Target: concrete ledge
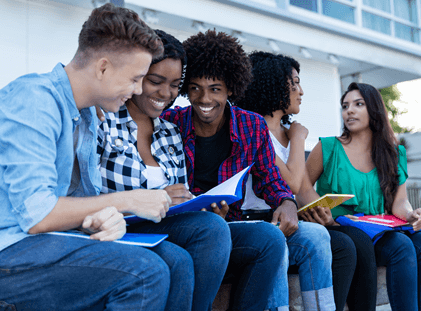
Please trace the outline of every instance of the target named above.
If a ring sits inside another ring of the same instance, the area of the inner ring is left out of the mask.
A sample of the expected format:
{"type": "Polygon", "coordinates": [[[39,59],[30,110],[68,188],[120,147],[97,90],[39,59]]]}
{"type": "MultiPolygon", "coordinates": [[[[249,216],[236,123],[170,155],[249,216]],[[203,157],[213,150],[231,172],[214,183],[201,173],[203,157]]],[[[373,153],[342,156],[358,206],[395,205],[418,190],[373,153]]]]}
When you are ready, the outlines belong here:
{"type": "MultiPolygon", "coordinates": [[[[302,302],[299,280],[298,274],[288,274],[289,284],[289,311],[303,311],[304,309],[302,302]]],[[[377,272],[377,306],[385,305],[389,303],[387,292],[386,283],[386,267],[378,267],[377,272]]],[[[212,311],[225,311],[228,309],[230,296],[231,284],[222,284],[214,301],[212,307],[212,311]]],[[[348,310],[347,305],[344,310],[348,310]]]]}

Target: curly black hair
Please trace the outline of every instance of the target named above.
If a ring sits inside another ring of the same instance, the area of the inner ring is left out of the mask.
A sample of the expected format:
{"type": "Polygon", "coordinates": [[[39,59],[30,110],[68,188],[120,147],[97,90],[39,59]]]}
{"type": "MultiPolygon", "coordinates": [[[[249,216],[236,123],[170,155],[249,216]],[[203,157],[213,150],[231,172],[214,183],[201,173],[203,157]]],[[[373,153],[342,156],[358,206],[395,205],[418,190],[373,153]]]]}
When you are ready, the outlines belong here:
{"type": "Polygon", "coordinates": [[[201,32],[192,36],[183,42],[183,45],[187,55],[187,67],[184,85],[180,91],[180,95],[187,95],[189,81],[193,78],[215,78],[225,82],[227,89],[233,93],[227,98],[233,103],[244,95],[245,90],[252,79],[251,68],[251,64],[249,58],[235,37],[230,36],[223,32],[217,32],[214,30],[209,30],[204,34],[201,32]]]}
{"type": "MultiPolygon", "coordinates": [[[[279,54],[274,54],[266,52],[256,51],[250,54],[250,59],[252,63],[252,68],[253,80],[245,92],[245,97],[235,104],[241,108],[258,113],[263,116],[268,115],[273,116],[273,111],[281,110],[285,113],[290,104],[290,82],[293,86],[292,71],[293,67],[299,74],[300,70],[300,64],[293,58],[279,54]]],[[[284,117],[288,118],[288,114],[284,117]]]]}
{"type": "Polygon", "coordinates": [[[151,66],[167,58],[169,58],[177,60],[181,60],[183,68],[187,65],[187,59],[185,51],[181,42],[177,39],[164,31],[158,29],[154,29],[154,31],[162,41],[164,48],[164,52],[162,56],[157,58],[153,59],[151,66]]]}

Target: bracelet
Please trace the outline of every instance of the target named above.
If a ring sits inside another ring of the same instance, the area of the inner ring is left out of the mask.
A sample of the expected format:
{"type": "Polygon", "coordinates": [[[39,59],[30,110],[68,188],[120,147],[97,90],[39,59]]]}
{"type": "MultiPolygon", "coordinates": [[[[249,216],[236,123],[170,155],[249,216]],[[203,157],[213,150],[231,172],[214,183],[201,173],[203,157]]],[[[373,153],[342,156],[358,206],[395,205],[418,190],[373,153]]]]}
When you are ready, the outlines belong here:
{"type": "Polygon", "coordinates": [[[297,211],[298,209],[298,205],[295,199],[291,197],[285,197],[281,199],[281,206],[282,204],[285,200],[293,201],[292,202],[296,205],[297,211]]]}

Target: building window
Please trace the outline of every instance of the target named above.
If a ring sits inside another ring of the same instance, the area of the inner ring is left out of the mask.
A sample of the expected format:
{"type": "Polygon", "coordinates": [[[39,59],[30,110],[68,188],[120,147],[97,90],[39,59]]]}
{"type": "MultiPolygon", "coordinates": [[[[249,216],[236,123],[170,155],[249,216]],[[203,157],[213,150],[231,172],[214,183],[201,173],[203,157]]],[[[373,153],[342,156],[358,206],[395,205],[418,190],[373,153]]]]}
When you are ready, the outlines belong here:
{"type": "Polygon", "coordinates": [[[391,12],[390,1],[388,0],[363,0],[363,4],[371,7],[377,9],[390,13],[391,12]]]}
{"type": "Polygon", "coordinates": [[[401,39],[402,39],[416,43],[420,43],[419,38],[419,30],[413,27],[408,26],[397,22],[395,22],[395,36],[401,39]]]}
{"type": "Polygon", "coordinates": [[[327,16],[331,17],[350,23],[355,23],[354,12],[354,8],[334,1],[328,0],[323,0],[323,14],[327,16]]]}
{"type": "Polygon", "coordinates": [[[418,13],[421,0],[289,0],[290,5],[304,9],[352,24],[357,24],[356,26],[376,31],[380,33],[415,43],[420,44],[420,29],[418,13]]]}
{"type": "Polygon", "coordinates": [[[394,0],[394,15],[398,17],[414,23],[417,23],[417,12],[416,1],[414,0],[394,0]]]}
{"type": "Polygon", "coordinates": [[[391,21],[387,19],[364,11],[362,13],[362,19],[363,27],[377,31],[386,34],[391,35],[391,21]]]}
{"type": "Polygon", "coordinates": [[[317,12],[317,0],[290,0],[290,4],[301,8],[309,10],[315,12],[317,12]]]}

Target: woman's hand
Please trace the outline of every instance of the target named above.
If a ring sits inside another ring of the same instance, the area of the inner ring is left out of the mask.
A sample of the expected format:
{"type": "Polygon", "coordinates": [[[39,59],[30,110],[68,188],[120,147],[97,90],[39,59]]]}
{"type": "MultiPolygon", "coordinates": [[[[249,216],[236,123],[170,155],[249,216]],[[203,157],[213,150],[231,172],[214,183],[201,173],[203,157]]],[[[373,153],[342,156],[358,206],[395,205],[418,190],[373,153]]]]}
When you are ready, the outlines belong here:
{"type": "Polygon", "coordinates": [[[172,201],[171,206],[177,205],[185,202],[189,200],[193,197],[189,190],[188,191],[184,184],[180,184],[176,184],[165,187],[164,189],[168,194],[172,201]]]}
{"type": "MultiPolygon", "coordinates": [[[[228,212],[229,208],[228,204],[224,200],[220,202],[221,207],[220,209],[216,203],[213,203],[211,204],[212,212],[220,216],[221,216],[224,220],[228,212]]],[[[204,208],[200,210],[203,211],[207,211],[206,208],[204,208]]]]}
{"type": "Polygon", "coordinates": [[[337,225],[337,223],[333,220],[330,208],[326,207],[323,207],[317,206],[298,215],[301,217],[306,221],[317,223],[322,224],[320,225],[326,226],[337,225]]]}
{"type": "Polygon", "coordinates": [[[359,217],[352,215],[343,215],[346,217],[354,221],[358,221],[358,219],[359,217]]]}
{"type": "Polygon", "coordinates": [[[122,238],[126,232],[126,223],[124,219],[123,214],[117,211],[116,207],[107,207],[91,215],[86,216],[82,224],[82,231],[92,234],[89,238],[102,241],[111,241],[122,238]]]}
{"type": "Polygon", "coordinates": [[[421,229],[421,208],[419,208],[412,211],[408,211],[407,216],[406,214],[406,219],[411,226],[412,226],[415,231],[417,231],[421,229]]]}
{"type": "Polygon", "coordinates": [[[295,121],[293,122],[292,122],[289,129],[286,129],[286,134],[289,139],[289,140],[300,139],[305,140],[307,137],[309,132],[308,129],[299,123],[295,121]]]}

